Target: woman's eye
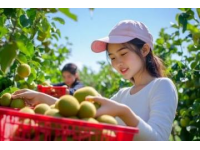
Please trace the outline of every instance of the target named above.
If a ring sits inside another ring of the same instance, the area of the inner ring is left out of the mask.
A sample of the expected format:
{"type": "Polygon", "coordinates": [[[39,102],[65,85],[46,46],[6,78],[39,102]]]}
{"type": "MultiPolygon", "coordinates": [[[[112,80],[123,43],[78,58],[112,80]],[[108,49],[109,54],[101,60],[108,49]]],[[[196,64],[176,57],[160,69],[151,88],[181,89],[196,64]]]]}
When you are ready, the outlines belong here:
{"type": "Polygon", "coordinates": [[[111,58],[109,59],[114,60],[116,58],[111,58]]]}
{"type": "Polygon", "coordinates": [[[127,54],[128,53],[122,53],[124,54],[120,54],[123,56],[127,54]]]}

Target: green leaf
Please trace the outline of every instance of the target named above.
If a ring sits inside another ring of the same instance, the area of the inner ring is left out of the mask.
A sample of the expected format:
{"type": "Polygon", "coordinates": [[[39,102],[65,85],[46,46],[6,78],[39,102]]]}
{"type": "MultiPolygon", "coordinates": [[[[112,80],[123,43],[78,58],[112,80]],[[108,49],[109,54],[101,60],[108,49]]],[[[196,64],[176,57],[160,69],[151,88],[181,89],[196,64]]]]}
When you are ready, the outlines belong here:
{"type": "Polygon", "coordinates": [[[164,39],[162,38],[160,38],[156,40],[156,43],[160,44],[158,45],[163,45],[164,43],[164,39]]]}
{"type": "Polygon", "coordinates": [[[187,26],[187,30],[191,31],[193,33],[197,33],[199,30],[196,26],[188,23],[187,26]]]}
{"type": "Polygon", "coordinates": [[[193,11],[190,9],[185,12],[189,15],[188,18],[189,20],[194,19],[194,11],[193,11]]]}
{"type": "Polygon", "coordinates": [[[186,11],[191,10],[191,8],[177,8],[182,11],[186,11]]]}
{"type": "MultiPolygon", "coordinates": [[[[31,64],[35,66],[35,68],[39,68],[41,66],[41,62],[43,61],[41,61],[36,60],[38,61],[33,60],[35,61],[30,61],[31,64]]],[[[40,59],[42,60],[42,58],[40,59]]]]}
{"type": "Polygon", "coordinates": [[[194,33],[192,36],[193,40],[195,45],[200,45],[200,32],[196,32],[198,33],[194,33]]]}
{"type": "Polygon", "coordinates": [[[6,16],[5,15],[1,15],[0,20],[0,26],[4,26],[4,24],[6,20],[6,16]]]}
{"type": "Polygon", "coordinates": [[[171,27],[178,29],[179,28],[177,24],[173,23],[171,23],[171,27]]]}
{"type": "Polygon", "coordinates": [[[52,25],[55,29],[56,27],[56,26],[54,22],[51,22],[52,25]]]}
{"type": "Polygon", "coordinates": [[[49,11],[52,13],[56,13],[57,11],[57,9],[55,8],[49,8],[49,11]]]}
{"type": "Polygon", "coordinates": [[[29,40],[26,36],[22,34],[16,42],[18,47],[21,52],[28,56],[32,57],[34,54],[34,46],[31,40],[29,40]]]}
{"type": "Polygon", "coordinates": [[[199,18],[200,18],[200,8],[196,8],[197,13],[199,18]]]}
{"type": "Polygon", "coordinates": [[[36,72],[34,68],[32,66],[31,71],[31,73],[29,77],[28,78],[27,82],[30,83],[36,79],[36,72]]]}
{"type": "Polygon", "coordinates": [[[178,23],[179,21],[178,22],[179,19],[179,15],[181,14],[176,14],[175,19],[178,23]]]}
{"type": "Polygon", "coordinates": [[[32,57],[34,53],[34,44],[33,46],[32,42],[28,41],[25,43],[24,41],[20,40],[16,42],[18,47],[20,51],[28,56],[32,57]]]}
{"type": "Polygon", "coordinates": [[[181,39],[177,39],[179,40],[174,40],[173,43],[175,45],[181,45],[182,41],[181,39]]]}
{"type": "Polygon", "coordinates": [[[74,14],[70,12],[69,8],[59,8],[59,11],[66,15],[68,17],[74,20],[75,21],[77,21],[77,16],[74,14]]]}
{"type": "Polygon", "coordinates": [[[4,13],[9,19],[9,17],[16,18],[16,13],[17,15],[16,10],[18,9],[14,8],[4,8],[4,13]]]}
{"type": "Polygon", "coordinates": [[[61,33],[59,29],[57,29],[56,32],[57,33],[59,37],[61,37],[61,33]]]}
{"type": "Polygon", "coordinates": [[[36,16],[36,9],[34,8],[30,8],[32,9],[28,9],[27,12],[26,12],[29,18],[31,25],[32,25],[35,20],[36,16]]]}
{"type": "Polygon", "coordinates": [[[9,43],[0,48],[0,69],[5,73],[7,72],[9,67],[11,66],[15,59],[17,55],[17,49],[16,44],[12,43],[9,43]]]}
{"type": "Polygon", "coordinates": [[[55,21],[59,21],[58,22],[64,25],[65,23],[64,19],[63,19],[59,17],[58,17],[51,18],[55,21]]]}
{"type": "Polygon", "coordinates": [[[178,20],[180,26],[181,24],[183,28],[182,30],[183,34],[186,30],[187,28],[187,23],[188,23],[187,19],[189,15],[185,13],[183,13],[179,15],[178,20]]]}
{"type": "Polygon", "coordinates": [[[196,61],[195,61],[191,63],[191,68],[194,69],[196,67],[197,63],[196,61]]]}
{"type": "Polygon", "coordinates": [[[44,18],[41,23],[39,27],[40,31],[43,32],[47,33],[50,32],[51,28],[51,26],[46,18],[44,18]]]}
{"type": "Polygon", "coordinates": [[[1,96],[5,93],[13,93],[18,90],[20,90],[18,88],[14,87],[9,87],[7,88],[0,93],[0,97],[1,96]]]}
{"type": "Polygon", "coordinates": [[[19,53],[16,59],[19,61],[21,62],[19,63],[27,63],[27,59],[25,55],[21,53],[19,53]]]}
{"type": "Polygon", "coordinates": [[[37,79],[41,81],[44,81],[45,79],[44,72],[38,72],[37,79]]]}
{"type": "Polygon", "coordinates": [[[20,24],[24,27],[26,27],[30,25],[30,21],[28,17],[26,16],[28,15],[21,15],[19,19],[20,19],[20,24]]]}
{"type": "Polygon", "coordinates": [[[52,38],[53,37],[58,41],[59,40],[56,34],[52,34],[52,38]]]}
{"type": "Polygon", "coordinates": [[[0,26],[0,38],[2,38],[6,33],[7,35],[8,30],[5,28],[0,26]]]}

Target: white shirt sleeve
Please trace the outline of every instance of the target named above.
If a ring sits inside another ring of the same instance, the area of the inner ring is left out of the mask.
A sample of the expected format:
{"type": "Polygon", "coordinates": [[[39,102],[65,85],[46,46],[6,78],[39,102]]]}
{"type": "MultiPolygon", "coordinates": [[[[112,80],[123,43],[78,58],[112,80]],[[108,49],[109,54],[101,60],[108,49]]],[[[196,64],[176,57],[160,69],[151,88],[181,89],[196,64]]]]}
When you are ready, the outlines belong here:
{"type": "Polygon", "coordinates": [[[165,78],[161,80],[160,80],[158,84],[152,88],[150,95],[150,103],[149,105],[150,109],[149,120],[146,122],[138,116],[139,122],[139,123],[137,127],[139,128],[139,134],[134,138],[137,140],[151,140],[149,141],[158,140],[169,140],[169,137],[171,132],[173,121],[174,119],[178,101],[177,91],[173,83],[170,79],[165,78]]]}

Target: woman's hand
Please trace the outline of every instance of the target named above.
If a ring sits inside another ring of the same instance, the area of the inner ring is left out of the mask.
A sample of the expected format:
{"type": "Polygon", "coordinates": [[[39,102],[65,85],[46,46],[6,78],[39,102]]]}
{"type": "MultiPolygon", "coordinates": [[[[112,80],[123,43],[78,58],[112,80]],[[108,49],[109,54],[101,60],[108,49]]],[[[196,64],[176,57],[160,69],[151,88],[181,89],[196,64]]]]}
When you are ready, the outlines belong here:
{"type": "Polygon", "coordinates": [[[39,98],[39,94],[40,94],[39,92],[27,89],[21,89],[23,90],[19,90],[12,94],[12,99],[23,99],[27,105],[33,106],[39,103],[40,103],[39,98]]]}
{"type": "Polygon", "coordinates": [[[118,116],[118,117],[122,119],[127,126],[137,127],[136,126],[138,125],[139,121],[136,114],[127,106],[123,104],[121,104],[112,100],[110,100],[106,98],[102,97],[97,97],[89,96],[85,98],[87,99],[85,100],[89,101],[93,101],[101,104],[101,107],[98,109],[95,117],[97,117],[105,114],[110,115],[114,117],[118,116]]]}
{"type": "Polygon", "coordinates": [[[66,90],[66,95],[70,95],[70,91],[68,87],[66,90]]]}
{"type": "Polygon", "coordinates": [[[93,101],[98,103],[101,104],[101,107],[98,109],[95,117],[97,117],[105,114],[110,115],[115,117],[117,116],[121,116],[123,112],[124,107],[125,107],[124,105],[111,100],[103,97],[99,97],[87,96],[86,99],[88,101],[93,101]]]}

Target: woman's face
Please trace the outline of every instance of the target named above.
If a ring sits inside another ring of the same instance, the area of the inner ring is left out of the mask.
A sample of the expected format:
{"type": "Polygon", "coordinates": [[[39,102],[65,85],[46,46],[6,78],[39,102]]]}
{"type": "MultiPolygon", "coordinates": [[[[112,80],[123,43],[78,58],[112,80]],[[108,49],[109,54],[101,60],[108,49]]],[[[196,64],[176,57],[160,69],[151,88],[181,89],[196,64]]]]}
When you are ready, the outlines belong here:
{"type": "Polygon", "coordinates": [[[63,71],[65,72],[62,72],[62,76],[65,83],[66,84],[69,86],[70,86],[75,82],[76,78],[76,76],[67,71],[63,71]]]}
{"type": "Polygon", "coordinates": [[[134,52],[125,47],[124,45],[120,44],[109,44],[108,47],[108,54],[111,60],[111,63],[112,65],[124,78],[129,80],[130,79],[136,75],[142,68],[143,67],[143,63],[140,57],[134,52]]]}

